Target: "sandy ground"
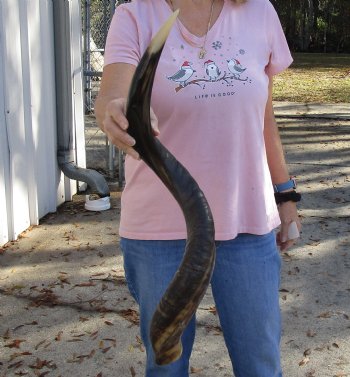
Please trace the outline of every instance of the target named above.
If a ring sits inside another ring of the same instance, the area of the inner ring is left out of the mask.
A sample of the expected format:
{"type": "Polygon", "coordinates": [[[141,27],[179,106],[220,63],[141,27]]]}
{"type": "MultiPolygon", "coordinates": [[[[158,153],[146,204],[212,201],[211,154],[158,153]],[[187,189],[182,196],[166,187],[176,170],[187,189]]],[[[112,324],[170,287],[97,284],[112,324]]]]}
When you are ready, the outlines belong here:
{"type": "MultiPolygon", "coordinates": [[[[137,307],[128,293],[125,283],[117,232],[120,208],[120,192],[112,185],[112,209],[102,212],[89,212],[84,209],[85,196],[76,196],[73,202],[61,206],[56,213],[48,215],[39,225],[22,234],[21,238],[0,249],[0,377],[20,376],[87,377],[114,377],[143,376],[145,352],[139,337],[137,307]]],[[[350,160],[349,147],[350,121],[345,119],[292,118],[282,112],[278,120],[285,147],[290,172],[298,177],[299,189],[304,195],[299,209],[303,224],[302,237],[294,248],[283,255],[283,266],[280,299],[283,317],[282,360],[285,377],[350,377],[350,189],[350,160]]],[[[209,290],[199,308],[196,343],[191,361],[191,375],[201,377],[220,377],[233,376],[211,295],[209,290]]]]}

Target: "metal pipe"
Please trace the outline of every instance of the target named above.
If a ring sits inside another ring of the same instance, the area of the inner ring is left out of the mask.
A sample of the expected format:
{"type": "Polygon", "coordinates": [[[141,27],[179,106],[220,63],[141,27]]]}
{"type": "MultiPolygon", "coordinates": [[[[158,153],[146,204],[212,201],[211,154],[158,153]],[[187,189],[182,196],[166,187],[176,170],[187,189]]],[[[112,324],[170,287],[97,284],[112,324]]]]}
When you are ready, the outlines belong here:
{"type": "Polygon", "coordinates": [[[109,175],[112,179],[114,176],[114,165],[115,149],[114,145],[110,142],[109,141],[108,150],[108,167],[109,175]]]}
{"type": "Polygon", "coordinates": [[[69,178],[87,183],[88,187],[86,193],[94,193],[102,198],[110,195],[109,187],[104,177],[99,173],[93,170],[81,168],[76,165],[76,154],[73,133],[73,100],[72,79],[73,75],[71,61],[71,39],[70,16],[70,5],[69,0],[54,0],[53,4],[54,28],[55,67],[56,83],[56,102],[57,124],[57,152],[58,164],[63,173],[69,178]]]}
{"type": "Polygon", "coordinates": [[[118,176],[118,182],[119,188],[123,188],[124,184],[124,175],[125,177],[124,169],[124,165],[123,152],[120,150],[118,150],[118,167],[119,171],[118,176]]]}

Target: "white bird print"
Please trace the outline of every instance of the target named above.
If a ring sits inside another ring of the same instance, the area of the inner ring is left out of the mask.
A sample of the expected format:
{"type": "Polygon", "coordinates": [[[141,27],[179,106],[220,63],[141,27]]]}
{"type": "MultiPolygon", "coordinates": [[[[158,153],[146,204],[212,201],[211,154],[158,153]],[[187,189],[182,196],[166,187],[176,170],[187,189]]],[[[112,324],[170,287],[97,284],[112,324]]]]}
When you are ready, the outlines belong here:
{"type": "Polygon", "coordinates": [[[183,87],[187,85],[187,82],[191,76],[192,76],[195,71],[192,67],[190,62],[186,61],[182,64],[182,65],[179,71],[172,75],[167,77],[168,79],[173,81],[179,84],[183,87]]]}
{"type": "Polygon", "coordinates": [[[210,79],[210,81],[216,81],[219,76],[221,73],[218,67],[212,60],[209,60],[204,63],[204,64],[206,72],[210,79]]]}
{"type": "Polygon", "coordinates": [[[238,76],[246,70],[237,59],[231,58],[233,59],[227,60],[228,66],[229,71],[235,75],[239,75],[238,76]]]}

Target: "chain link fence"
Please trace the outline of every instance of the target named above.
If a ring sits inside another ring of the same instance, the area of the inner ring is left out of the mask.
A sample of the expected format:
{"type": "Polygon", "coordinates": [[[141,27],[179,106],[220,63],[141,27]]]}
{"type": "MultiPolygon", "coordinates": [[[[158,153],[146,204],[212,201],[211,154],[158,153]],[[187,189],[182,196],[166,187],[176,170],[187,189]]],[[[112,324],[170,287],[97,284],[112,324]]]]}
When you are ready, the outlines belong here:
{"type": "Polygon", "coordinates": [[[104,49],[109,26],[115,10],[116,6],[122,3],[129,2],[124,0],[81,0],[82,19],[83,31],[83,57],[84,83],[85,129],[87,167],[99,171],[107,177],[114,180],[117,179],[120,187],[124,184],[124,157],[121,151],[116,150],[114,146],[109,143],[107,138],[98,127],[93,114],[94,108],[94,103],[99,89],[102,73],[104,61],[104,49]]]}

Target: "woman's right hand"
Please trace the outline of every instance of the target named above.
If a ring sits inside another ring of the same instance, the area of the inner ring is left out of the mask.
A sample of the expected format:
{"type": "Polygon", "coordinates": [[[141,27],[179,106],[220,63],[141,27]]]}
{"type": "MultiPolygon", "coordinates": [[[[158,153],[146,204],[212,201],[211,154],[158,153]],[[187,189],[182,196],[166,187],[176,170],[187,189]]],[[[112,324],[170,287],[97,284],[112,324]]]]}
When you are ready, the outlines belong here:
{"type": "MultiPolygon", "coordinates": [[[[103,124],[103,130],[106,134],[109,139],[116,147],[132,157],[136,159],[140,159],[138,152],[132,147],[135,145],[135,141],[127,132],[128,127],[129,125],[125,115],[126,111],[126,105],[127,101],[126,98],[120,98],[118,99],[113,99],[106,105],[104,118],[102,122],[103,124]]],[[[159,136],[158,122],[157,118],[154,113],[152,109],[150,109],[151,117],[151,123],[153,131],[155,136],[159,136]]]]}

